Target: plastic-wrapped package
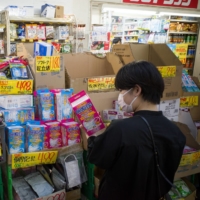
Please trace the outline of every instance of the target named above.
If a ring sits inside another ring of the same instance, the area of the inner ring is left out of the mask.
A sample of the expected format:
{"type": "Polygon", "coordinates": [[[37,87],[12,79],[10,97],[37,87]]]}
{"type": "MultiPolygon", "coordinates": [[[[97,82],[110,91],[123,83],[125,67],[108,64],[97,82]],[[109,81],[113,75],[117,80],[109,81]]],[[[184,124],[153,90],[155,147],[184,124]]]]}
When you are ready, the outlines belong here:
{"type": "Polygon", "coordinates": [[[39,197],[42,197],[47,196],[53,193],[54,192],[54,188],[47,182],[39,172],[35,172],[35,173],[30,174],[24,178],[27,182],[29,184],[39,197]]]}
{"type": "Polygon", "coordinates": [[[52,180],[55,186],[56,190],[59,190],[57,191],[64,189],[65,189],[66,185],[66,182],[64,177],[54,168],[52,169],[52,173],[51,177],[52,175],[52,180]]]}
{"type": "Polygon", "coordinates": [[[176,200],[180,198],[181,196],[177,189],[172,188],[169,192],[168,194],[169,194],[172,200],[176,200]]]}
{"type": "Polygon", "coordinates": [[[37,25],[37,34],[38,40],[46,40],[46,30],[45,25],[37,25]]]}
{"type": "Polygon", "coordinates": [[[177,188],[178,191],[181,195],[181,197],[185,197],[189,195],[191,192],[187,185],[186,184],[183,180],[178,180],[174,182],[174,184],[177,188]]]}
{"type": "Polygon", "coordinates": [[[33,39],[33,40],[37,39],[37,24],[26,24],[26,39],[33,39]]]}
{"type": "Polygon", "coordinates": [[[53,39],[54,37],[55,31],[53,26],[46,26],[46,39],[53,39]]]}
{"type": "Polygon", "coordinates": [[[13,23],[10,23],[10,39],[17,39],[17,25],[13,23]]]}

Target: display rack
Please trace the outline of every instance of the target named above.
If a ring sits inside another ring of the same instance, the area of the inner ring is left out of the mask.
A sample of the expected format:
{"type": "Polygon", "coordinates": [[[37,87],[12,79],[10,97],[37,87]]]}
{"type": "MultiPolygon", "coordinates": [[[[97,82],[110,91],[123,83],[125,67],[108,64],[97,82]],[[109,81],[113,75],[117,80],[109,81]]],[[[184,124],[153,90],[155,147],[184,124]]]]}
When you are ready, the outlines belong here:
{"type": "Polygon", "coordinates": [[[4,24],[6,28],[4,32],[0,34],[0,39],[3,38],[5,46],[5,55],[9,55],[12,53],[11,44],[14,44],[22,42],[25,43],[32,43],[36,41],[45,41],[50,43],[53,42],[65,43],[68,42],[72,44],[72,52],[78,52],[78,46],[80,42],[81,41],[85,39],[85,37],[79,38],[81,37],[77,37],[78,32],[77,30],[80,26],[81,25],[77,23],[77,18],[73,15],[69,15],[65,17],[67,18],[52,18],[54,19],[45,18],[37,16],[31,17],[19,17],[15,16],[15,17],[9,15],[8,11],[1,11],[0,14],[0,24],[4,24]],[[53,40],[55,39],[49,40],[50,39],[45,40],[41,40],[23,39],[11,39],[10,36],[10,24],[13,23],[20,24],[24,23],[28,23],[32,24],[35,23],[40,24],[51,25],[55,27],[61,25],[68,25],[70,28],[70,34],[68,38],[64,40],[53,40]],[[74,29],[75,26],[75,31],[74,29]]]}

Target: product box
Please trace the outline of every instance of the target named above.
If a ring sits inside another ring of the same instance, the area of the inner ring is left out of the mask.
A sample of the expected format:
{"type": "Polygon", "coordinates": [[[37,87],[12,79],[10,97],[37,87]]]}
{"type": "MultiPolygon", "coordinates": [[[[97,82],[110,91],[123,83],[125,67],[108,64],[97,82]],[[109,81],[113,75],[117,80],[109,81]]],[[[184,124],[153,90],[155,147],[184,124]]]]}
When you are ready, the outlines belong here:
{"type": "Polygon", "coordinates": [[[180,98],[181,94],[181,87],[182,67],[183,69],[182,64],[166,44],[126,44],[122,45],[114,45],[112,50],[113,52],[112,53],[108,53],[107,56],[108,61],[112,64],[115,74],[117,73],[120,68],[124,65],[134,61],[140,60],[144,60],[148,61],[152,63],[157,67],[159,67],[165,83],[165,89],[164,91],[162,100],[167,100],[180,98]],[[171,73],[167,73],[169,69],[171,73]]]}
{"type": "Polygon", "coordinates": [[[34,152],[43,150],[45,130],[45,126],[44,125],[40,125],[32,124],[28,123],[26,126],[26,143],[27,147],[26,145],[27,152],[34,152]]]}
{"type": "Polygon", "coordinates": [[[53,56],[60,56],[60,71],[52,72],[51,71],[47,72],[37,72],[36,68],[35,59],[33,56],[34,52],[33,51],[33,43],[29,44],[28,43],[26,44],[18,43],[17,46],[17,56],[23,56],[23,57],[28,59],[31,70],[34,76],[34,88],[35,90],[44,88],[55,89],[62,89],[66,88],[65,85],[65,73],[63,56],[62,56],[54,50],[53,52],[53,56]]]}
{"type": "Polygon", "coordinates": [[[52,56],[53,54],[53,45],[49,44],[45,42],[35,42],[34,45],[34,56],[52,56]]]}
{"type": "Polygon", "coordinates": [[[76,144],[81,142],[80,132],[80,128],[78,123],[73,121],[71,122],[66,122],[61,124],[62,139],[63,145],[64,146],[68,146],[76,144]]]}
{"type": "Polygon", "coordinates": [[[75,114],[80,121],[88,135],[90,136],[105,128],[105,126],[102,121],[101,118],[98,113],[94,106],[89,97],[86,93],[85,91],[82,91],[78,93],[69,98],[69,102],[70,102],[75,114]]]}
{"type": "Polygon", "coordinates": [[[55,31],[55,39],[60,40],[66,40],[69,36],[69,26],[58,26],[55,31]]]}
{"type": "Polygon", "coordinates": [[[25,132],[23,127],[21,126],[8,126],[7,129],[7,141],[9,155],[10,154],[22,153],[25,152],[25,132]]]}
{"type": "Polygon", "coordinates": [[[163,100],[161,101],[159,106],[159,110],[162,111],[164,116],[173,121],[177,120],[178,121],[179,110],[180,106],[180,99],[175,99],[173,100],[163,100]]]}
{"type": "Polygon", "coordinates": [[[11,6],[8,6],[4,9],[8,11],[9,11],[9,16],[19,16],[19,7],[14,5],[9,5],[11,6]]]}
{"type": "Polygon", "coordinates": [[[125,111],[119,111],[112,109],[108,110],[103,110],[103,115],[102,113],[104,123],[108,123],[112,121],[112,120],[121,119],[129,118],[133,116],[133,114],[124,112],[125,111]]]}
{"type": "Polygon", "coordinates": [[[55,18],[64,18],[64,6],[60,6],[56,5],[55,14],[55,18]]]}
{"type": "Polygon", "coordinates": [[[81,190],[80,189],[76,189],[71,191],[66,192],[66,200],[77,200],[81,199],[81,190]]]}
{"type": "Polygon", "coordinates": [[[55,14],[56,7],[54,5],[46,4],[44,5],[42,5],[41,10],[41,17],[52,18],[54,18],[55,14]]]}
{"type": "Polygon", "coordinates": [[[24,7],[19,7],[19,16],[24,17],[33,17],[34,15],[34,7],[32,6],[22,6],[24,7]]]}
{"type": "Polygon", "coordinates": [[[6,109],[12,109],[26,107],[32,107],[33,105],[33,96],[31,95],[9,95],[4,96],[0,96],[0,107],[6,109]]]}
{"type": "Polygon", "coordinates": [[[44,148],[46,149],[50,149],[55,148],[62,147],[62,141],[61,126],[60,122],[47,122],[49,123],[45,123],[46,127],[46,131],[44,139],[44,148]]]}

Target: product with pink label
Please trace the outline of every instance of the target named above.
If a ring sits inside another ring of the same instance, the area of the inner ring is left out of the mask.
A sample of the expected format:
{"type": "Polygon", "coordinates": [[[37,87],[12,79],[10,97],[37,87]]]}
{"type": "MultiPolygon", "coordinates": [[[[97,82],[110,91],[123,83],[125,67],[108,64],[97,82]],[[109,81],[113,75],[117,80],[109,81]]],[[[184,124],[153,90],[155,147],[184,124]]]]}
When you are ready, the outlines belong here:
{"type": "Polygon", "coordinates": [[[68,99],[70,100],[68,101],[70,102],[75,114],[83,126],[88,135],[90,136],[105,128],[105,126],[94,106],[91,101],[89,97],[86,93],[85,91],[82,91],[68,99]]]}
{"type": "Polygon", "coordinates": [[[45,123],[46,127],[46,132],[44,138],[44,148],[46,149],[50,149],[55,148],[62,147],[62,138],[60,122],[47,122],[49,123],[45,123]]]}
{"type": "Polygon", "coordinates": [[[62,137],[63,146],[69,146],[75,144],[80,143],[81,140],[80,135],[80,128],[78,123],[74,121],[72,122],[68,122],[62,123],[61,127],[62,137]]]}

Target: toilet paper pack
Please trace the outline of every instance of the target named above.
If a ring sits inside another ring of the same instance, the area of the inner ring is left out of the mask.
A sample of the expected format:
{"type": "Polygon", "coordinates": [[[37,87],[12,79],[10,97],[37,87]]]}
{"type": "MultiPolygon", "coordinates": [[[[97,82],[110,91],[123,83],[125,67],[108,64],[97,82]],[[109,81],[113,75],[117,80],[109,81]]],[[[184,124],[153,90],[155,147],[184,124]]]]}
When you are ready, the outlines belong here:
{"type": "Polygon", "coordinates": [[[87,134],[90,136],[105,128],[105,126],[98,113],[94,106],[89,97],[86,93],[85,91],[82,91],[69,98],[69,102],[70,102],[75,114],[83,126],[87,134]]]}

